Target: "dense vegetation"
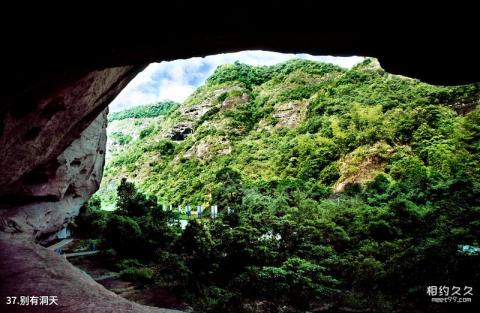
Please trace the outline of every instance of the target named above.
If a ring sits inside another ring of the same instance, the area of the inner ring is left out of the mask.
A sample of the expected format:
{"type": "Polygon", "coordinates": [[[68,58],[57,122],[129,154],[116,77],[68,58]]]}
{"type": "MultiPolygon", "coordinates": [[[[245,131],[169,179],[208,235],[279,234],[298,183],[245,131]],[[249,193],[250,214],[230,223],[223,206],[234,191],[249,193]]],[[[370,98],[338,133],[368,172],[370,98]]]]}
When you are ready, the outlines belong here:
{"type": "Polygon", "coordinates": [[[172,101],[168,100],[166,101],[162,101],[154,104],[148,105],[137,106],[129,109],[117,112],[113,112],[108,115],[108,121],[111,122],[115,120],[121,120],[129,118],[139,118],[156,117],[162,115],[167,115],[171,110],[175,108],[178,104],[172,101]]]}
{"type": "Polygon", "coordinates": [[[126,145],[132,141],[132,136],[127,134],[127,135],[121,132],[113,132],[110,137],[117,142],[122,146],[126,145]]]}
{"type": "Polygon", "coordinates": [[[136,141],[108,164],[102,192],[106,193],[117,177],[126,177],[138,185],[123,180],[116,183],[116,212],[100,211],[100,199],[96,196],[87,207],[79,222],[103,238],[104,244],[118,253],[127,275],[173,289],[200,312],[299,312],[317,310],[336,312],[340,309],[381,312],[448,311],[452,306],[433,306],[426,292],[427,286],[436,285],[480,287],[480,254],[460,252],[461,245],[480,246],[480,131],[479,84],[455,87],[433,86],[414,80],[385,73],[373,60],[369,59],[349,70],[327,64],[295,60],[271,67],[253,67],[238,63],[219,67],[211,78],[155,129],[136,141]],[[191,218],[184,231],[177,225],[178,214],[162,209],[161,204],[219,206],[220,216],[216,220],[191,218]],[[167,130],[178,122],[192,122],[194,133],[181,141],[168,140],[167,130]],[[199,104],[208,105],[208,112],[194,118],[184,113],[198,108],[199,104]],[[235,212],[226,214],[227,205],[235,212]]]}

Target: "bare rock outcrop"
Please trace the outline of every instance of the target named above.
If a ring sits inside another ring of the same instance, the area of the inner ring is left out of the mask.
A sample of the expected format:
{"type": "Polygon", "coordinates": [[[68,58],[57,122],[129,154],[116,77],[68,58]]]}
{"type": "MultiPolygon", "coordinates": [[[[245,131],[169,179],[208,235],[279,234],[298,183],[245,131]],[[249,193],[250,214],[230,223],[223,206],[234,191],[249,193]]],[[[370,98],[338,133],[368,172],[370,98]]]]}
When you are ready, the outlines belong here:
{"type": "Polygon", "coordinates": [[[0,167],[2,171],[0,178],[0,231],[44,242],[78,213],[79,209],[98,188],[102,174],[104,162],[106,137],[106,106],[122,89],[139,69],[129,66],[90,72],[80,77],[66,87],[53,88],[31,103],[31,111],[18,113],[13,105],[2,121],[3,128],[0,137],[0,167]]]}
{"type": "Polygon", "coordinates": [[[177,311],[144,306],[129,301],[107,290],[87,275],[72,265],[62,256],[58,255],[39,244],[48,242],[55,237],[57,232],[76,216],[80,208],[99,187],[105,161],[107,112],[105,108],[143,66],[125,66],[94,71],[72,78],[68,82],[49,88],[22,92],[20,97],[9,104],[3,104],[0,119],[0,169],[0,298],[0,312],[173,312],[177,311]],[[35,305],[19,306],[21,296],[56,296],[58,305],[45,306],[35,305]],[[6,303],[6,297],[15,297],[19,300],[15,305],[6,303]]]}
{"type": "Polygon", "coordinates": [[[338,161],[338,165],[340,172],[340,177],[335,184],[334,193],[339,193],[344,191],[347,186],[354,184],[366,185],[366,184],[374,179],[376,175],[383,171],[387,160],[395,150],[383,140],[372,145],[361,146],[356,149],[338,161]]]}
{"type": "Polygon", "coordinates": [[[187,159],[191,159],[196,158],[196,159],[205,160],[210,158],[214,156],[218,156],[225,155],[231,153],[232,149],[229,141],[225,138],[215,139],[211,137],[207,137],[196,143],[188,150],[184,153],[183,157],[187,159]]]}
{"type": "Polygon", "coordinates": [[[58,229],[64,226],[78,214],[80,208],[99,187],[103,171],[106,140],[106,111],[104,111],[84,130],[79,138],[75,140],[56,158],[50,161],[45,165],[36,169],[34,173],[38,179],[24,181],[22,192],[38,200],[24,205],[12,205],[7,209],[0,210],[0,230],[9,233],[15,233],[28,237],[33,234],[36,240],[40,242],[48,242],[58,229]]]}
{"type": "Polygon", "coordinates": [[[220,111],[224,111],[232,108],[236,106],[237,105],[245,103],[249,101],[250,101],[250,96],[247,94],[244,93],[240,95],[229,97],[228,97],[223,101],[221,106],[220,111]]]}
{"type": "Polygon", "coordinates": [[[167,132],[166,137],[172,140],[179,141],[183,140],[189,135],[193,133],[193,126],[191,122],[180,122],[176,124],[167,132]]]}
{"type": "Polygon", "coordinates": [[[4,313],[15,312],[26,312],[99,313],[114,312],[123,313],[127,312],[132,313],[173,313],[181,311],[151,307],[138,304],[129,301],[104,288],[89,276],[69,263],[65,258],[30,241],[22,240],[13,235],[0,232],[0,250],[5,257],[0,258],[0,295],[2,299],[0,303],[0,312],[4,313]],[[48,306],[33,305],[25,306],[9,304],[4,300],[8,297],[17,297],[18,303],[21,296],[52,296],[56,297],[58,305],[53,304],[48,306]]]}
{"type": "Polygon", "coordinates": [[[305,119],[305,116],[307,104],[306,102],[288,102],[279,105],[275,108],[274,115],[273,113],[274,118],[278,120],[278,122],[275,126],[276,128],[280,128],[284,127],[289,128],[293,128],[297,126],[301,122],[305,119]]]}
{"type": "Polygon", "coordinates": [[[206,101],[206,102],[188,107],[181,110],[181,114],[185,117],[186,117],[192,120],[197,120],[199,119],[209,111],[212,105],[210,102],[206,101]]]}

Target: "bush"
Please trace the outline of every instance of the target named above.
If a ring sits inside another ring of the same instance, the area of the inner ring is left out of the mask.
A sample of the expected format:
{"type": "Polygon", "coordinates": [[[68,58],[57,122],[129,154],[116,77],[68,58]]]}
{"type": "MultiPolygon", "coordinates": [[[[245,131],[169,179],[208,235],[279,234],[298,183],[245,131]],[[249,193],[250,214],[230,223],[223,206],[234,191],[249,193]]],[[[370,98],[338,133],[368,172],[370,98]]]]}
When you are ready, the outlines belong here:
{"type": "Polygon", "coordinates": [[[152,270],[148,268],[144,267],[140,268],[132,267],[128,267],[120,272],[121,277],[126,279],[129,280],[144,283],[151,283],[153,280],[154,274],[152,270]]]}
{"type": "Polygon", "coordinates": [[[287,260],[279,267],[273,267],[269,266],[260,268],[254,267],[249,268],[249,272],[241,276],[242,282],[242,286],[246,286],[252,295],[258,296],[259,295],[267,299],[284,302],[291,303],[302,308],[307,308],[312,301],[319,300],[327,300],[340,291],[334,289],[338,282],[333,278],[325,274],[325,268],[298,257],[294,257],[287,260]]]}
{"type": "Polygon", "coordinates": [[[137,268],[142,267],[142,264],[136,259],[132,259],[126,258],[128,259],[123,259],[114,266],[118,269],[116,270],[122,271],[129,268],[137,268]]]}
{"type": "Polygon", "coordinates": [[[99,195],[95,195],[79,210],[79,215],[75,218],[75,222],[77,226],[76,236],[89,238],[93,235],[99,236],[101,237],[105,230],[111,213],[107,211],[103,211],[101,208],[101,201],[99,195]]]}
{"type": "Polygon", "coordinates": [[[111,136],[114,140],[118,141],[119,144],[123,146],[131,142],[132,138],[130,135],[126,135],[120,132],[113,132],[111,136]]]}
{"type": "Polygon", "coordinates": [[[327,166],[320,172],[319,177],[320,181],[326,185],[331,185],[335,183],[340,177],[340,171],[335,161],[327,166]]]}
{"type": "Polygon", "coordinates": [[[139,136],[140,139],[143,139],[149,136],[154,133],[157,129],[155,125],[151,125],[147,127],[146,128],[141,130],[139,136]]]}
{"type": "Polygon", "coordinates": [[[175,149],[175,145],[171,140],[163,139],[164,140],[160,140],[156,145],[154,149],[160,153],[160,155],[170,155],[174,153],[175,149]]]}
{"type": "Polygon", "coordinates": [[[129,216],[134,217],[144,216],[148,213],[158,209],[158,206],[156,197],[148,197],[141,193],[137,192],[134,184],[127,181],[126,178],[122,178],[120,184],[117,188],[117,197],[116,208],[119,213],[129,216]]]}
{"type": "Polygon", "coordinates": [[[108,222],[105,231],[105,238],[106,244],[116,250],[118,253],[128,255],[137,255],[141,246],[142,246],[143,237],[142,231],[137,222],[132,218],[125,216],[113,215],[108,222]]]}

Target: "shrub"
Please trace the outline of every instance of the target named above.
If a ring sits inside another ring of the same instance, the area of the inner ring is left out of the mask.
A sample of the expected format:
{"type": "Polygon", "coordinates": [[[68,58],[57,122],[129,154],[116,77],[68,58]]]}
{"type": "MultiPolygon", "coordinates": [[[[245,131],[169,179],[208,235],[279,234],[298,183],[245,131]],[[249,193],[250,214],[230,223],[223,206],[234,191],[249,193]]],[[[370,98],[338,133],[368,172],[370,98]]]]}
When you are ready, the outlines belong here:
{"type": "Polygon", "coordinates": [[[143,238],[142,231],[137,222],[133,219],[129,217],[125,216],[113,215],[109,220],[106,228],[104,234],[107,245],[111,247],[121,254],[130,255],[135,255],[139,253],[138,249],[142,242],[143,238]]]}
{"type": "Polygon", "coordinates": [[[130,135],[127,135],[120,132],[113,132],[111,136],[114,140],[118,141],[119,144],[123,146],[131,142],[132,138],[130,135]]]}
{"type": "Polygon", "coordinates": [[[255,267],[251,267],[248,272],[240,277],[243,281],[242,286],[248,286],[251,293],[264,297],[271,300],[291,303],[303,308],[308,308],[309,304],[316,299],[321,299],[325,300],[339,292],[335,288],[337,281],[329,275],[325,275],[325,268],[298,257],[294,257],[287,260],[279,267],[266,266],[261,268],[255,267]]]}
{"type": "Polygon", "coordinates": [[[128,268],[135,267],[141,267],[142,265],[140,261],[136,259],[128,258],[124,259],[121,259],[121,261],[115,264],[116,269],[120,271],[121,271],[128,268]]]}
{"type": "Polygon", "coordinates": [[[93,235],[102,236],[107,226],[108,220],[111,214],[111,213],[107,211],[103,211],[101,208],[101,201],[99,195],[94,195],[80,210],[79,215],[75,218],[75,222],[78,227],[77,228],[76,234],[81,237],[85,237],[89,238],[93,235]]]}
{"type": "Polygon", "coordinates": [[[162,155],[170,155],[174,153],[175,149],[175,144],[171,141],[172,140],[162,139],[155,145],[155,150],[159,152],[162,155]]]}
{"type": "Polygon", "coordinates": [[[149,212],[156,210],[158,206],[156,197],[148,197],[141,193],[137,191],[135,185],[132,183],[127,181],[126,178],[122,178],[120,184],[117,188],[117,195],[116,208],[119,213],[132,217],[144,216],[149,212]]]}
{"type": "Polygon", "coordinates": [[[143,139],[149,136],[154,133],[155,130],[156,132],[156,127],[155,125],[151,125],[140,131],[139,138],[142,139],[143,139]]]}
{"type": "Polygon", "coordinates": [[[153,271],[150,269],[145,267],[139,268],[133,267],[129,267],[125,269],[123,269],[120,273],[121,277],[130,280],[145,283],[149,283],[153,281],[154,275],[153,271]]]}

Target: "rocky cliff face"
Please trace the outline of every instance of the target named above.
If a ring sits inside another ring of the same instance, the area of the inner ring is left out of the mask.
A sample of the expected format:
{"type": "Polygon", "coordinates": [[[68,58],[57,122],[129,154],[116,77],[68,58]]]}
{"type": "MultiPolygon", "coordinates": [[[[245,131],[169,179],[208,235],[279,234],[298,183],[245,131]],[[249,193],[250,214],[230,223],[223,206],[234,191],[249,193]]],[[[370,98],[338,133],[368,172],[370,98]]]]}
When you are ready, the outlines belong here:
{"type": "Polygon", "coordinates": [[[126,66],[89,72],[48,88],[34,88],[23,91],[9,102],[0,104],[0,236],[0,312],[44,312],[46,307],[36,306],[23,307],[16,305],[6,305],[6,296],[58,296],[58,306],[47,307],[48,312],[171,312],[166,310],[139,305],[128,301],[107,290],[69,263],[63,256],[57,255],[38,244],[50,241],[58,231],[78,214],[79,209],[99,187],[105,161],[107,113],[105,108],[142,67],[126,66]]]}
{"type": "Polygon", "coordinates": [[[11,208],[0,211],[2,222],[1,231],[8,233],[29,236],[33,234],[36,240],[43,243],[55,238],[56,231],[70,221],[77,215],[80,208],[99,187],[102,175],[104,162],[106,139],[106,111],[104,111],[81,133],[80,137],[74,140],[59,156],[34,170],[34,174],[39,180],[26,180],[21,191],[37,201],[22,205],[12,205],[11,208]]]}
{"type": "MultiPolygon", "coordinates": [[[[0,235],[12,235],[26,237],[34,237],[37,241],[46,242],[60,228],[78,213],[79,208],[98,188],[102,173],[104,161],[106,136],[106,106],[122,89],[137,71],[132,67],[121,67],[87,73],[67,87],[57,87],[30,103],[31,112],[17,112],[15,105],[11,105],[3,120],[3,127],[0,138],[0,167],[3,173],[0,177],[0,235]]],[[[25,95],[18,99],[16,105],[22,105],[25,100],[25,95]]]]}

